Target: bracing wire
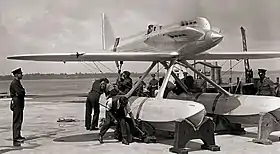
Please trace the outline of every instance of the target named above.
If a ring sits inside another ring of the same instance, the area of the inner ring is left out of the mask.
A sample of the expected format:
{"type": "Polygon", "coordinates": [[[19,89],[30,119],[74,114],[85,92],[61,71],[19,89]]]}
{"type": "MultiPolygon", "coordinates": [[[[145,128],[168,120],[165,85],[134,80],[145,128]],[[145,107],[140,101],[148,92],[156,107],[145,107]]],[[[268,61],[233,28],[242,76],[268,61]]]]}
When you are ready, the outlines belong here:
{"type": "Polygon", "coordinates": [[[106,68],[113,73],[114,73],[114,70],[113,70],[107,66],[100,62],[97,62],[100,64],[104,67],[106,68]]]}
{"type": "MultiPolygon", "coordinates": [[[[240,86],[241,82],[241,80],[237,83],[236,88],[234,93],[235,95],[237,91],[239,86],[240,86]]],[[[244,72],[240,75],[240,80],[241,78],[245,73],[244,72]]],[[[241,86],[240,89],[242,92],[241,86]]]]}
{"type": "Polygon", "coordinates": [[[82,61],[80,62],[92,73],[94,73],[91,68],[97,69],[96,68],[89,66],[87,66],[89,65],[82,61]]]}
{"type": "Polygon", "coordinates": [[[107,78],[105,74],[94,61],[93,63],[100,73],[106,78],[107,78]]]}
{"type": "Polygon", "coordinates": [[[221,66],[222,67],[225,65],[228,60],[225,60],[221,66]]]}
{"type": "Polygon", "coordinates": [[[100,70],[100,68],[94,63],[95,64],[95,67],[90,66],[91,66],[83,61],[81,61],[81,62],[87,69],[90,70],[92,73],[95,73],[95,72],[93,72],[90,68],[93,68],[98,71],[106,78],[107,78],[106,75],[102,72],[102,70],[100,70]],[[96,67],[96,68],[95,68],[96,67]]]}
{"type": "MultiPolygon", "coordinates": [[[[107,76],[105,74],[98,65],[94,62],[92,63],[96,66],[94,67],[88,64],[83,61],[81,61],[81,62],[90,72],[95,73],[95,72],[91,70],[94,69],[98,71],[105,77],[107,76]]],[[[97,62],[104,67],[112,72],[114,72],[112,69],[100,62],[97,62]]],[[[164,68],[163,66],[159,67],[159,65],[156,72],[157,73],[159,74],[161,70],[165,69],[164,68]]],[[[149,77],[148,80],[150,79],[149,77]]]]}
{"type": "Polygon", "coordinates": [[[241,62],[243,61],[239,61],[230,68],[221,75],[223,76],[224,75],[232,69],[241,62]]]}

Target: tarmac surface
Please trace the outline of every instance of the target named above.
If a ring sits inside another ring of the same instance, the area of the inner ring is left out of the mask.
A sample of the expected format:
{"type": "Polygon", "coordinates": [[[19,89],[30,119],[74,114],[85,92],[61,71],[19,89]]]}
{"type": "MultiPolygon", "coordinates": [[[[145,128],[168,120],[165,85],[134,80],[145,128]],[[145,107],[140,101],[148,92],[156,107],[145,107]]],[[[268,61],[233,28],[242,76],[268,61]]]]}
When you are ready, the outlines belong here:
{"type": "MultiPolygon", "coordinates": [[[[145,144],[147,143],[134,142],[129,145],[124,145],[113,139],[111,129],[107,134],[102,145],[97,141],[98,131],[86,131],[84,125],[84,114],[85,104],[81,103],[65,102],[52,102],[32,100],[26,100],[26,105],[24,113],[24,121],[22,131],[22,135],[28,139],[19,147],[14,147],[12,143],[12,128],[11,130],[12,113],[9,109],[9,100],[5,99],[0,99],[0,154],[4,153],[14,154],[18,153],[23,154],[27,153],[54,154],[69,153],[67,154],[89,153],[124,154],[122,153],[139,154],[159,154],[170,153],[169,149],[173,144],[173,139],[161,138],[163,137],[158,138],[157,143],[145,144]],[[74,122],[56,122],[60,118],[74,119],[74,122]]],[[[257,153],[274,154],[280,153],[280,143],[276,135],[280,136],[280,132],[274,132],[271,137],[273,144],[271,145],[254,144],[251,140],[256,137],[257,128],[249,128],[247,134],[242,136],[224,135],[216,135],[216,144],[221,146],[221,151],[214,152],[206,150],[201,150],[202,141],[198,140],[192,140],[187,146],[191,154],[206,154],[210,153],[221,154],[253,154],[257,153]]],[[[104,110],[101,106],[101,118],[104,117],[104,110]]]]}

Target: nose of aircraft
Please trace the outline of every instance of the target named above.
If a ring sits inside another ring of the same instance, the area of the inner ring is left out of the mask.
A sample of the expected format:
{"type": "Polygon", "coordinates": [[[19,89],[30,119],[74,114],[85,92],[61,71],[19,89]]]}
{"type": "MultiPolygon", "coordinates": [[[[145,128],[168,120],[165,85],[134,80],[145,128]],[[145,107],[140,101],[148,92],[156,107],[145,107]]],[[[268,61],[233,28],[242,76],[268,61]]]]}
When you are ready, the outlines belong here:
{"type": "Polygon", "coordinates": [[[223,38],[224,37],[220,34],[215,32],[212,32],[210,36],[212,37],[210,38],[214,41],[213,42],[219,43],[223,38]]]}

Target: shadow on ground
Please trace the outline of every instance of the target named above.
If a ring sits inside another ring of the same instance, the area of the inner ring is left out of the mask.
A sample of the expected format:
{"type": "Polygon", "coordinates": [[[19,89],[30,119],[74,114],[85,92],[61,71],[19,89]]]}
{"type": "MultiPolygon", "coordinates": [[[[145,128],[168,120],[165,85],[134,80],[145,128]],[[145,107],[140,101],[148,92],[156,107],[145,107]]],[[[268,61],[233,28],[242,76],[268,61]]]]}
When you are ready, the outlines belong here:
{"type": "MultiPolygon", "coordinates": [[[[99,132],[93,132],[95,133],[81,134],[68,136],[57,138],[52,141],[56,142],[84,142],[97,141],[99,132]]],[[[198,151],[202,150],[201,147],[202,143],[201,143],[190,141],[186,146],[186,147],[188,150],[189,151],[198,151]]],[[[172,147],[174,142],[174,139],[163,137],[165,136],[158,136],[157,139],[157,143],[165,144],[166,145],[170,145],[170,147],[172,147]]],[[[113,132],[109,132],[105,134],[103,138],[105,143],[112,143],[112,140],[114,140],[114,136],[113,138],[114,133],[113,132]],[[109,140],[111,141],[108,141],[109,140]]],[[[138,140],[134,140],[138,143],[141,144],[146,144],[148,143],[144,143],[138,140]]],[[[117,142],[117,141],[118,140],[114,141],[117,142]]]]}
{"type": "MultiPolygon", "coordinates": [[[[216,134],[215,136],[228,135],[238,136],[248,138],[254,139],[258,137],[258,134],[254,132],[246,132],[246,133],[241,135],[235,134],[234,135],[229,133],[220,134],[216,134]]],[[[280,142],[280,137],[275,135],[269,135],[269,140],[271,140],[273,142],[280,142]]]]}
{"type": "Polygon", "coordinates": [[[1,150],[0,148],[0,154],[1,154],[13,151],[18,151],[26,149],[34,149],[42,145],[38,144],[34,144],[36,143],[30,144],[28,145],[30,146],[21,146],[25,144],[26,143],[20,143],[22,144],[18,144],[17,146],[0,146],[1,150]],[[3,148],[5,149],[2,149],[3,148]]]}
{"type": "MultiPolygon", "coordinates": [[[[94,132],[96,133],[82,134],[81,134],[69,136],[62,137],[54,139],[53,141],[58,142],[83,142],[96,141],[98,140],[98,136],[99,132],[94,132]]],[[[114,139],[113,137],[114,133],[113,132],[109,132],[104,135],[103,139],[106,140],[114,139]]]]}
{"type": "MultiPolygon", "coordinates": [[[[241,135],[239,136],[251,138],[253,139],[258,137],[258,134],[253,132],[246,132],[246,134],[245,135],[241,135]]],[[[280,138],[279,137],[274,135],[270,135],[269,137],[269,141],[270,140],[273,142],[280,142],[280,138]]]]}

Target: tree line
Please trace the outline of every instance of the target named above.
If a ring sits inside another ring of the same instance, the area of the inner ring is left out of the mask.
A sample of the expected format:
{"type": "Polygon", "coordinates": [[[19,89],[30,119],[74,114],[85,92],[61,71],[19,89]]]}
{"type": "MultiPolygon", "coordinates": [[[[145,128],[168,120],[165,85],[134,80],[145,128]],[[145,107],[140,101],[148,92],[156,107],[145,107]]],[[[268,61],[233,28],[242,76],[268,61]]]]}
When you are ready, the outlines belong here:
{"type": "MultiPolygon", "coordinates": [[[[29,74],[24,74],[24,80],[31,80],[48,79],[78,79],[95,78],[100,78],[104,77],[111,78],[117,78],[118,74],[116,73],[76,73],[72,74],[62,73],[57,74],[53,73],[44,74],[38,73],[33,73],[29,74]]],[[[12,75],[1,75],[0,78],[0,80],[11,80],[13,79],[12,75]]],[[[143,74],[141,73],[136,73],[132,72],[131,75],[131,77],[138,77],[143,74]]]]}

